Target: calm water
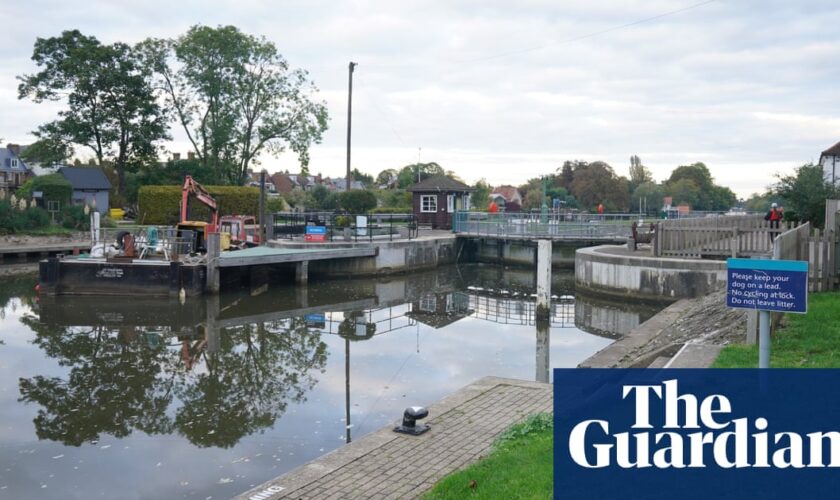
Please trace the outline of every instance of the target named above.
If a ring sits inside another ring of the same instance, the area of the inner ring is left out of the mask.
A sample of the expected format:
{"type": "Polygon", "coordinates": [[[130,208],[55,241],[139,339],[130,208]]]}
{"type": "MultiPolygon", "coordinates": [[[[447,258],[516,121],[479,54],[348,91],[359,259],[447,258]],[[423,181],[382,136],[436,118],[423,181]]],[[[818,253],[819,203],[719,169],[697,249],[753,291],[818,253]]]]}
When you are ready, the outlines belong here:
{"type": "Polygon", "coordinates": [[[398,419],[406,405],[426,405],[486,375],[549,381],[549,368],[574,366],[655,313],[656,309],[574,299],[572,274],[559,274],[552,285],[556,298],[550,329],[537,332],[533,318],[534,275],[529,272],[474,265],[455,267],[386,280],[360,280],[310,284],[305,294],[288,285],[253,296],[246,290],[180,304],[164,300],[140,300],[127,297],[36,299],[32,292],[35,277],[0,280],[0,498],[229,498],[398,419]]]}

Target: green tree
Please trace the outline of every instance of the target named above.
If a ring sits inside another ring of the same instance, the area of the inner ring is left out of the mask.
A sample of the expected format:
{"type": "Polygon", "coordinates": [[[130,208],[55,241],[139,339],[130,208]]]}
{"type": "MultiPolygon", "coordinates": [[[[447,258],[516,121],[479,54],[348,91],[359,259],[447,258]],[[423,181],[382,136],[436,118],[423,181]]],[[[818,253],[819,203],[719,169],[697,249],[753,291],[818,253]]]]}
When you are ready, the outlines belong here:
{"type": "Polygon", "coordinates": [[[665,185],[667,194],[674,197],[674,203],[685,203],[689,205],[695,210],[704,210],[715,211],[728,210],[736,203],[737,198],[729,188],[716,185],[707,166],[702,161],[689,165],[679,166],[674,170],[665,185]]]}
{"type": "Polygon", "coordinates": [[[367,190],[353,190],[343,192],[339,194],[339,204],[341,208],[352,214],[362,214],[367,212],[376,207],[377,203],[377,199],[373,191],[367,190]]]}
{"type": "Polygon", "coordinates": [[[48,166],[66,163],[68,159],[72,156],[72,147],[59,137],[45,137],[37,140],[30,145],[22,152],[21,157],[24,161],[41,163],[48,166]]]}
{"type": "Polygon", "coordinates": [[[701,197],[701,189],[693,179],[689,178],[682,178],[678,180],[667,184],[667,192],[673,199],[674,206],[686,204],[695,209],[702,209],[699,202],[701,197]]]}
{"type": "Polygon", "coordinates": [[[653,176],[649,169],[642,164],[640,158],[636,155],[630,156],[630,168],[629,172],[630,178],[630,185],[631,191],[635,191],[637,187],[643,184],[653,182],[653,176]]]}
{"type": "Polygon", "coordinates": [[[561,186],[568,190],[571,189],[571,185],[573,181],[574,177],[574,168],[577,162],[573,161],[565,161],[562,167],[559,169],[560,173],[560,178],[561,186]]]}
{"type": "Polygon", "coordinates": [[[401,168],[398,173],[398,185],[400,189],[405,189],[416,183],[433,176],[442,176],[447,174],[440,165],[435,162],[429,163],[418,163],[407,165],[401,168]]]}
{"type": "Polygon", "coordinates": [[[35,43],[32,58],[40,69],[37,73],[19,76],[18,98],[32,98],[35,102],[54,101],[65,101],[57,120],[42,125],[33,133],[47,145],[52,158],[59,156],[67,157],[68,146],[73,144],[88,148],[95,153],[99,166],[107,160],[118,172],[120,190],[123,185],[126,172],[145,162],[156,161],[158,150],[155,142],[168,138],[165,116],[158,103],[153,89],[150,70],[143,62],[138,49],[123,43],[103,44],[94,37],[83,35],[79,30],[71,30],[51,38],[38,38],[35,43]]]}
{"type": "Polygon", "coordinates": [[[743,204],[744,209],[749,212],[765,212],[769,211],[775,195],[770,191],[763,193],[753,193],[743,204]]]}
{"type": "Polygon", "coordinates": [[[830,182],[826,181],[822,167],[814,164],[806,164],[796,168],[794,175],[778,175],[778,183],[773,187],[773,192],[780,197],[785,209],[794,211],[802,221],[810,221],[814,227],[823,228],[825,223],[825,200],[830,199],[836,199],[840,194],[840,190],[830,182]]]}
{"type": "Polygon", "coordinates": [[[572,193],[583,208],[593,209],[602,203],[610,211],[625,211],[629,209],[630,202],[629,181],[625,178],[617,176],[612,168],[604,162],[597,161],[590,164],[582,163],[577,166],[574,171],[574,177],[571,187],[572,193]]]}
{"type": "Polygon", "coordinates": [[[336,194],[323,185],[317,184],[311,191],[312,199],[313,197],[315,204],[310,208],[318,208],[324,210],[334,210],[338,208],[338,198],[336,194]]]}
{"type": "Polygon", "coordinates": [[[378,186],[389,185],[393,180],[397,179],[398,172],[394,169],[387,169],[380,172],[377,176],[375,181],[378,186]]]}
{"type": "Polygon", "coordinates": [[[485,210],[489,204],[489,195],[491,191],[491,188],[485,179],[481,179],[473,185],[474,190],[470,196],[470,204],[473,210],[485,210]]]}
{"type": "Polygon", "coordinates": [[[317,89],[303,70],[293,70],[271,41],[246,34],[233,26],[192,26],[185,35],[173,40],[148,39],[143,44],[144,52],[165,90],[166,100],[204,167],[223,172],[232,183],[241,184],[245,182],[248,170],[263,152],[278,155],[289,149],[297,154],[303,169],[308,165],[310,144],[320,142],[328,120],[326,105],[314,99],[317,89]]]}
{"type": "Polygon", "coordinates": [[[640,205],[642,208],[647,207],[647,212],[658,212],[661,208],[663,204],[664,190],[662,186],[654,182],[646,182],[636,187],[631,198],[631,211],[639,210],[640,205]]]}
{"type": "Polygon", "coordinates": [[[367,174],[363,173],[355,168],[351,172],[351,177],[355,180],[361,182],[365,188],[369,188],[373,187],[374,183],[374,179],[372,175],[367,174]]]}

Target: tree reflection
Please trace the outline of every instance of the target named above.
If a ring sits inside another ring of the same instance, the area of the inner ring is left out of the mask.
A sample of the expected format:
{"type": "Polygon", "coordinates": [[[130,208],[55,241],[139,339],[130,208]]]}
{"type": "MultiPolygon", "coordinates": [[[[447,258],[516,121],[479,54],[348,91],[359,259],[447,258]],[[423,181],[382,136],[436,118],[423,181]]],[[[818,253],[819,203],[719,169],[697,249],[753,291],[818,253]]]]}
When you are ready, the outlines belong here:
{"type": "Polygon", "coordinates": [[[137,430],[153,435],[179,433],[198,446],[232,447],[243,437],[271,426],[284,413],[289,402],[300,402],[317,381],[308,372],[313,369],[323,370],[326,362],[326,345],[321,341],[319,332],[307,330],[303,318],[268,324],[244,325],[222,331],[218,348],[208,353],[204,341],[192,343],[198,350],[193,357],[184,357],[181,346],[149,341],[159,335],[173,340],[173,331],[158,328],[155,333],[143,328],[123,327],[116,329],[105,327],[78,328],[44,324],[31,315],[23,320],[35,333],[34,343],[69,372],[64,376],[39,376],[19,379],[20,400],[41,405],[34,422],[38,437],[77,446],[87,441],[97,440],[101,434],[123,437],[137,430]]]}

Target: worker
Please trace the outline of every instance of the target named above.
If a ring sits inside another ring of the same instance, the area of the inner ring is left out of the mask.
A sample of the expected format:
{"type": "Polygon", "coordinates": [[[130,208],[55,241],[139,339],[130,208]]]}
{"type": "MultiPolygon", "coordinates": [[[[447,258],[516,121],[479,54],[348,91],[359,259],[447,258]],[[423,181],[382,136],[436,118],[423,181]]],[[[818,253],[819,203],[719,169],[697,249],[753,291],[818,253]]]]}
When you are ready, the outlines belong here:
{"type": "Polygon", "coordinates": [[[771,204],[771,208],[769,212],[765,215],[764,220],[769,222],[770,232],[770,239],[771,243],[775,238],[777,232],[773,230],[779,230],[781,220],[783,216],[783,212],[779,209],[778,204],[774,202],[771,204]]]}
{"type": "Polygon", "coordinates": [[[603,204],[599,204],[597,208],[599,216],[604,214],[604,206],[603,204]]]}
{"type": "Polygon", "coordinates": [[[495,201],[491,201],[488,207],[488,212],[491,213],[497,213],[498,211],[498,207],[495,201]]]}

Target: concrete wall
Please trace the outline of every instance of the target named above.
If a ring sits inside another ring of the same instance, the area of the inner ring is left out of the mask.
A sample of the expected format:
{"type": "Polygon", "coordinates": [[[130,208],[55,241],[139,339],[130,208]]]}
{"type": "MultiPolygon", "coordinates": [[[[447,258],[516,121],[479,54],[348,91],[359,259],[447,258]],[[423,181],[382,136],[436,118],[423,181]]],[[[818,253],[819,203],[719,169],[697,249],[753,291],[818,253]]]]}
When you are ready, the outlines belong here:
{"type": "MultiPolygon", "coordinates": [[[[331,277],[341,277],[394,274],[434,268],[440,265],[455,263],[461,243],[453,236],[436,238],[395,241],[382,241],[372,243],[378,248],[378,255],[371,257],[336,259],[309,262],[309,276],[327,275],[331,277]]],[[[318,245],[322,248],[345,248],[355,246],[367,246],[371,243],[353,243],[333,242],[318,245]]],[[[312,248],[312,244],[279,242],[271,242],[270,245],[286,248],[312,248]]]]}
{"type": "MultiPolygon", "coordinates": [[[[535,266],[536,244],[532,241],[501,240],[490,238],[479,238],[471,237],[465,239],[469,241],[465,249],[470,261],[488,263],[527,266],[535,266]]],[[[575,252],[579,248],[591,245],[587,242],[569,243],[554,242],[552,246],[552,266],[571,269],[575,266],[575,252]]]]}
{"type": "Polygon", "coordinates": [[[673,300],[702,296],[726,284],[726,261],[654,258],[649,256],[628,255],[624,246],[605,245],[577,250],[575,280],[577,289],[594,293],[645,300],[673,300]]]}

